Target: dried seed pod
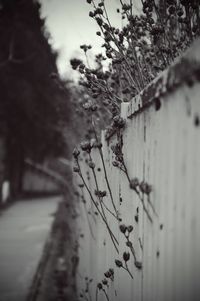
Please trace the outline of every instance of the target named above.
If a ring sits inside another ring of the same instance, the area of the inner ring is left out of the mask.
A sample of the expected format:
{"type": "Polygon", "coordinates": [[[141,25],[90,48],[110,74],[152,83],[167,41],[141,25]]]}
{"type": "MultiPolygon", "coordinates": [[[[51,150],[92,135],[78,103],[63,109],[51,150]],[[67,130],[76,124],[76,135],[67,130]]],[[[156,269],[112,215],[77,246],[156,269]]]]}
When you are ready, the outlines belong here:
{"type": "Polygon", "coordinates": [[[132,242],[131,241],[127,241],[126,244],[129,248],[132,248],[132,242]]]}
{"type": "Polygon", "coordinates": [[[130,180],[130,184],[129,184],[131,189],[135,190],[139,185],[139,181],[138,178],[134,178],[130,180]]]}
{"type": "Polygon", "coordinates": [[[78,148],[75,147],[73,151],[73,155],[76,160],[80,154],[80,150],[79,152],[78,148]]]}
{"type": "Polygon", "coordinates": [[[108,283],[107,279],[103,279],[102,281],[103,285],[108,285],[108,283]]]}
{"type": "Polygon", "coordinates": [[[74,172],[78,173],[80,170],[78,166],[74,166],[73,169],[74,172]]]}
{"type": "Polygon", "coordinates": [[[131,225],[130,224],[127,228],[127,229],[130,234],[133,230],[133,226],[131,225]]]}
{"type": "Polygon", "coordinates": [[[89,153],[90,152],[92,147],[91,146],[90,141],[85,141],[81,142],[80,146],[83,151],[87,151],[89,153]]]}
{"type": "Polygon", "coordinates": [[[124,234],[126,233],[127,227],[125,224],[121,224],[119,227],[120,231],[124,234]]]}
{"type": "Polygon", "coordinates": [[[129,261],[130,257],[130,253],[128,252],[124,252],[123,254],[123,258],[125,262],[129,261]]]}
{"type": "Polygon", "coordinates": [[[112,164],[114,167],[119,167],[119,163],[117,161],[113,161],[112,164]]]}
{"type": "Polygon", "coordinates": [[[110,272],[111,271],[108,271],[104,273],[104,274],[106,278],[110,278],[112,276],[110,272]]]}
{"type": "Polygon", "coordinates": [[[120,268],[120,267],[124,266],[123,265],[121,261],[116,259],[115,262],[116,266],[120,268]]]}
{"type": "Polygon", "coordinates": [[[142,269],[142,262],[136,261],[134,263],[137,269],[142,269]]]}
{"type": "Polygon", "coordinates": [[[91,10],[89,13],[89,16],[93,18],[95,16],[93,12],[91,10]]]}
{"type": "Polygon", "coordinates": [[[95,167],[95,163],[90,160],[88,163],[88,166],[92,169],[96,168],[95,167]]]}
{"type": "Polygon", "coordinates": [[[148,195],[150,194],[152,190],[152,186],[147,183],[143,181],[142,181],[139,186],[139,187],[141,191],[142,192],[148,195]]]}

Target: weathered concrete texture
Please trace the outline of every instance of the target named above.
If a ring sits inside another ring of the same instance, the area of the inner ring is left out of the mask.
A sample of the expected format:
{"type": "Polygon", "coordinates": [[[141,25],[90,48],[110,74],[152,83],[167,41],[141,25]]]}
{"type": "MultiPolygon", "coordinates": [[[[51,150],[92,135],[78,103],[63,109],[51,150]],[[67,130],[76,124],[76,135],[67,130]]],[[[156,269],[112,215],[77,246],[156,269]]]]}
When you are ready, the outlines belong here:
{"type": "Polygon", "coordinates": [[[52,222],[54,218],[54,214],[57,209],[58,203],[61,199],[60,197],[55,197],[51,198],[19,201],[5,211],[2,212],[0,218],[0,301],[21,301],[25,300],[30,287],[40,259],[42,255],[44,246],[50,231],[52,222]]]}

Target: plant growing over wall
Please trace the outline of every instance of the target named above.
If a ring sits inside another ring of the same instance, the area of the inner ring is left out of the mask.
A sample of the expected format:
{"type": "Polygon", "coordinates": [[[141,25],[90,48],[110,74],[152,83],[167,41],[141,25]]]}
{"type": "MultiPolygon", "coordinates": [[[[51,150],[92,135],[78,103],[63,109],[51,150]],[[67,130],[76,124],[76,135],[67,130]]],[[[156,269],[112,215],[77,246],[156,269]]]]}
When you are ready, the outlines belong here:
{"type": "MultiPolygon", "coordinates": [[[[92,193],[87,184],[82,172],[79,160],[80,151],[76,148],[75,148],[73,152],[73,154],[75,161],[75,165],[73,169],[79,176],[81,179],[89,195],[92,202],[100,216],[105,225],[107,229],[114,246],[117,252],[118,252],[118,248],[117,245],[119,244],[117,239],[116,238],[109,225],[101,202],[101,198],[99,196],[99,189],[97,188],[98,193],[99,203],[97,203],[92,193]],[[100,208],[99,206],[100,204],[100,208]]],[[[89,151],[91,150],[91,146],[87,145],[87,147],[86,149],[89,151]]],[[[91,169],[95,169],[93,168],[95,167],[93,162],[91,162],[91,169]]],[[[84,149],[85,149],[86,145],[85,145],[84,149]]]]}
{"type": "MultiPolygon", "coordinates": [[[[86,200],[84,196],[84,189],[83,191],[84,186],[83,184],[79,184],[79,186],[81,190],[81,200],[83,204],[84,209],[86,216],[88,224],[89,230],[93,239],[95,240],[95,238],[91,224],[89,217],[90,214],[94,215],[93,214],[93,212],[91,213],[91,211],[88,211],[86,203],[86,200]]],[[[94,217],[94,221],[96,222],[95,215],[94,217]]]]}
{"type": "Polygon", "coordinates": [[[96,301],[98,300],[98,292],[101,291],[103,292],[105,296],[107,301],[108,301],[110,300],[108,295],[104,287],[105,286],[107,286],[107,280],[103,280],[102,283],[100,281],[97,285],[96,290],[96,301]]]}
{"type": "Polygon", "coordinates": [[[126,176],[130,187],[137,195],[142,204],[144,210],[148,218],[151,223],[153,222],[152,218],[145,204],[144,199],[144,195],[147,195],[147,200],[153,210],[154,213],[156,214],[154,207],[150,200],[150,194],[152,190],[152,186],[147,183],[143,181],[141,183],[137,178],[131,179],[130,177],[124,159],[124,155],[122,150],[123,144],[122,134],[120,134],[120,132],[117,133],[118,141],[116,144],[111,146],[111,148],[115,156],[115,160],[112,162],[114,167],[116,167],[120,169],[126,176]]]}
{"type": "MultiPolygon", "coordinates": [[[[95,191],[91,191],[83,175],[79,161],[79,151],[74,151],[75,164],[74,171],[77,172],[94,205],[99,216],[104,223],[116,250],[118,251],[118,242],[108,223],[106,213],[110,213],[120,222],[119,215],[115,205],[106,170],[99,133],[103,123],[110,124],[107,131],[107,139],[115,131],[117,138],[117,143],[111,147],[115,157],[113,165],[121,170],[125,175],[129,183],[129,187],[136,194],[149,221],[153,222],[153,215],[158,216],[151,200],[153,188],[145,179],[141,180],[136,177],[130,177],[123,153],[123,138],[122,133],[126,125],[125,121],[120,115],[120,106],[122,102],[128,102],[145,88],[160,72],[168,67],[181,52],[185,50],[196,37],[200,35],[199,1],[193,0],[189,1],[181,0],[141,0],[141,14],[135,14],[133,1],[130,0],[128,4],[120,0],[121,7],[117,10],[123,21],[123,28],[117,28],[112,26],[106,6],[106,1],[86,0],[92,6],[89,15],[98,25],[99,29],[96,33],[103,41],[102,47],[105,52],[96,56],[96,67],[91,69],[87,51],[91,51],[91,46],[85,44],[80,46],[86,57],[86,64],[76,58],[71,60],[72,68],[80,73],[80,85],[87,96],[82,108],[86,112],[89,129],[86,138],[93,138],[93,143],[87,141],[81,144],[82,151],[87,153],[87,164],[95,184],[95,191]],[[106,186],[100,189],[96,173],[97,167],[91,153],[93,146],[98,149],[102,163],[106,186]],[[105,205],[104,198],[109,195],[113,211],[105,205]],[[97,117],[105,122],[100,123],[94,120],[97,117]],[[103,66],[107,60],[107,69],[103,66]]],[[[142,269],[142,263],[137,258],[134,246],[129,236],[134,227],[121,224],[119,228],[126,238],[126,245],[129,249],[123,253],[122,259],[115,259],[116,267],[123,269],[133,278],[129,268],[128,262],[132,253],[135,266],[138,270],[142,269]]],[[[97,301],[99,290],[103,292],[107,301],[109,298],[105,289],[108,285],[107,279],[114,279],[109,269],[105,274],[106,278],[97,284],[96,295],[97,301]]],[[[138,207],[134,220],[138,223],[138,207]]],[[[144,249],[140,238],[139,239],[141,249],[144,249]]]]}
{"type": "Polygon", "coordinates": [[[92,298],[90,289],[90,285],[93,281],[93,279],[91,278],[85,277],[85,288],[81,290],[80,294],[79,295],[80,298],[85,300],[88,301],[92,301],[92,298]]]}
{"type": "MultiPolygon", "coordinates": [[[[105,166],[105,164],[102,151],[101,152],[102,145],[98,140],[93,142],[93,145],[90,141],[86,141],[81,143],[81,147],[83,151],[87,152],[89,158],[88,159],[87,163],[89,167],[92,171],[92,173],[95,183],[96,188],[95,193],[99,200],[99,204],[101,205],[103,214],[105,215],[104,210],[104,208],[118,220],[119,219],[118,214],[113,198],[111,189],[109,183],[105,166]],[[103,167],[104,173],[105,178],[107,187],[110,195],[111,202],[115,212],[113,213],[105,204],[103,200],[107,193],[105,190],[101,191],[98,184],[97,177],[95,169],[95,165],[92,158],[91,151],[91,149],[94,147],[98,148],[100,155],[103,167]]],[[[96,138],[98,139],[97,136],[96,134],[96,138]]]]}
{"type": "Polygon", "coordinates": [[[127,248],[128,246],[134,258],[134,263],[137,269],[142,269],[142,264],[141,262],[137,260],[135,249],[134,250],[133,244],[130,240],[130,234],[133,230],[133,226],[131,225],[127,226],[123,224],[122,223],[119,227],[119,228],[121,232],[122,233],[123,233],[126,239],[126,242],[127,248]]]}
{"type": "Polygon", "coordinates": [[[121,268],[128,272],[128,273],[133,280],[133,276],[129,269],[127,261],[128,262],[130,258],[130,253],[128,252],[124,252],[123,255],[123,261],[117,259],[116,258],[115,263],[118,268],[121,268]]]}
{"type": "MultiPolygon", "coordinates": [[[[95,300],[97,301],[98,299],[98,293],[99,291],[103,291],[104,294],[106,298],[106,300],[110,301],[108,293],[106,292],[106,289],[110,288],[109,287],[109,279],[112,282],[114,282],[114,269],[110,268],[104,273],[105,278],[101,281],[102,282],[97,283],[96,290],[96,298],[95,300]]],[[[115,296],[117,296],[117,293],[115,289],[115,296]]]]}
{"type": "MultiPolygon", "coordinates": [[[[105,278],[104,278],[99,282],[96,284],[95,297],[95,301],[98,301],[98,296],[100,291],[103,292],[104,295],[107,301],[111,300],[110,299],[108,293],[109,283],[109,279],[112,283],[114,280],[114,270],[111,268],[104,273],[105,278]]],[[[89,279],[88,277],[85,277],[85,288],[83,289],[81,289],[81,291],[79,295],[80,298],[83,299],[92,301],[93,300],[91,294],[90,285],[93,281],[93,279],[89,279]]],[[[115,289],[115,294],[117,297],[117,293],[115,289]]]]}
{"type": "MultiPolygon", "coordinates": [[[[98,136],[98,130],[95,128],[99,128],[98,127],[95,121],[95,113],[98,107],[93,104],[88,104],[84,106],[84,108],[88,113],[90,119],[91,117],[92,133],[94,137],[91,142],[88,141],[81,143],[81,146],[82,150],[88,152],[89,156],[89,162],[92,162],[91,155],[91,148],[96,148],[98,151],[101,159],[102,167],[106,184],[108,192],[114,212],[115,213],[111,213],[112,215],[116,217],[116,219],[120,220],[118,211],[117,210],[114,200],[111,188],[109,182],[104,158],[102,148],[102,144],[98,136]],[[89,147],[87,146],[90,145],[89,147]]],[[[119,117],[117,121],[117,115],[113,121],[112,127],[117,128],[122,128],[124,125],[124,121],[123,119],[119,117]]],[[[95,178],[94,170],[93,174],[95,178]]],[[[89,165],[92,166],[92,164],[89,165]]]]}
{"type": "Polygon", "coordinates": [[[120,0],[120,6],[117,10],[123,21],[123,28],[117,28],[112,25],[106,5],[106,0],[101,1],[94,0],[87,1],[91,8],[89,15],[98,25],[100,30],[95,33],[102,39],[102,47],[105,53],[96,55],[96,68],[91,68],[89,63],[87,54],[91,49],[91,45],[84,44],[80,46],[86,57],[86,65],[80,60],[76,58],[71,60],[71,65],[74,70],[78,70],[81,76],[80,85],[85,88],[92,103],[104,108],[104,112],[109,111],[113,117],[119,114],[121,102],[127,102],[141,91],[145,87],[163,70],[172,63],[177,56],[181,54],[200,33],[199,1],[195,0],[169,0],[165,1],[147,0],[141,0],[141,7],[140,14],[136,11],[132,0],[127,5],[127,2],[120,0]],[[103,67],[106,60],[108,68],[103,67]]]}

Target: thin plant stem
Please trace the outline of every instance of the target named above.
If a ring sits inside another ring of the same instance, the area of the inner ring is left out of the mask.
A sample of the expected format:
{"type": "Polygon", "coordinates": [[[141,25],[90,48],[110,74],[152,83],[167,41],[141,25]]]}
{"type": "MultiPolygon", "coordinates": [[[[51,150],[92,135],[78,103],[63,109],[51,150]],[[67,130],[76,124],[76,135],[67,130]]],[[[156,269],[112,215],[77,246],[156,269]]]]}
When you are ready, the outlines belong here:
{"type": "Polygon", "coordinates": [[[119,220],[118,216],[117,216],[107,207],[103,201],[102,199],[102,203],[105,208],[113,217],[117,219],[118,222],[119,220]]]}
{"type": "Polygon", "coordinates": [[[126,267],[122,266],[123,269],[128,272],[132,279],[134,279],[134,278],[129,269],[128,268],[127,263],[125,263],[126,267]]]}
{"type": "MultiPolygon", "coordinates": [[[[83,202],[83,205],[85,212],[88,224],[91,235],[94,240],[96,240],[94,236],[90,222],[88,215],[86,204],[83,202]]],[[[84,199],[83,195],[82,198],[83,199],[84,199]]]]}
{"type": "Polygon", "coordinates": [[[90,65],[87,53],[86,52],[85,50],[85,56],[88,68],[91,68],[90,65]]]}
{"type": "Polygon", "coordinates": [[[143,252],[143,245],[141,239],[142,238],[138,238],[140,247],[143,252]]]}
{"type": "MultiPolygon", "coordinates": [[[[120,53],[123,57],[126,64],[128,68],[126,71],[132,82],[134,85],[134,81],[133,78],[131,74],[131,67],[126,57],[126,55],[124,55],[123,51],[119,45],[117,39],[116,39],[114,34],[113,31],[112,26],[109,19],[107,11],[105,4],[104,5],[104,11],[106,15],[106,19],[110,27],[112,35],[113,40],[120,53]]],[[[136,89],[138,88],[136,87],[135,87],[136,89]]],[[[139,90],[138,91],[139,93],[139,90]]]]}
{"type": "Polygon", "coordinates": [[[109,301],[109,298],[105,290],[106,289],[102,289],[106,297],[107,301],[109,301]]]}
{"type": "Polygon", "coordinates": [[[119,252],[119,251],[116,245],[116,243],[119,244],[115,236],[110,229],[109,225],[108,225],[107,221],[104,217],[102,213],[99,209],[95,201],[89,188],[86,183],[81,171],[79,162],[78,161],[77,159],[77,164],[79,168],[79,175],[81,178],[85,187],[89,194],[92,201],[101,217],[105,224],[107,228],[109,233],[114,246],[118,254],[119,252]]]}
{"type": "MultiPolygon", "coordinates": [[[[106,221],[107,223],[107,220],[105,212],[102,204],[102,200],[98,193],[99,191],[99,189],[97,179],[96,174],[93,168],[92,167],[92,171],[95,182],[96,187],[97,191],[97,198],[98,196],[100,207],[101,205],[102,214],[104,217],[104,218],[106,221]]],[[[92,160],[91,153],[90,155],[89,153],[89,157],[92,162],[92,160]]],[[[108,229],[109,233],[111,231],[110,228],[108,229]]],[[[111,234],[113,235],[112,231],[110,234],[111,236],[111,234]]]]}
{"type": "Polygon", "coordinates": [[[96,286],[96,288],[95,301],[98,301],[98,288],[96,286]]]}
{"type": "Polygon", "coordinates": [[[148,195],[147,198],[147,200],[151,207],[153,212],[154,212],[155,216],[158,217],[158,215],[155,209],[155,208],[152,203],[150,199],[150,195],[148,195]]]}
{"type": "MultiPolygon", "coordinates": [[[[153,221],[144,203],[144,200],[141,196],[139,192],[135,187],[134,189],[133,189],[138,196],[142,204],[144,210],[150,222],[153,223],[153,221]]],[[[129,182],[129,183],[131,182],[128,172],[127,168],[124,162],[124,159],[123,162],[124,171],[126,175],[129,182]]]]}
{"type": "Polygon", "coordinates": [[[82,290],[84,297],[86,301],[89,301],[88,297],[86,295],[84,290],[82,290]]]}
{"type": "Polygon", "coordinates": [[[142,204],[144,210],[150,222],[153,223],[153,221],[144,203],[144,200],[141,196],[138,190],[135,188],[134,190],[138,196],[142,204]]]}
{"type": "MultiPolygon", "coordinates": [[[[131,245],[130,249],[132,254],[134,258],[135,263],[137,260],[135,250],[132,245],[131,245]]],[[[130,242],[129,238],[127,236],[126,239],[127,237],[127,242],[130,242]]]]}
{"type": "Polygon", "coordinates": [[[88,292],[89,300],[92,301],[92,297],[90,292],[89,285],[88,286],[88,292]]]}
{"type": "MultiPolygon", "coordinates": [[[[102,148],[98,148],[102,163],[103,167],[104,173],[105,178],[107,187],[109,192],[112,204],[116,214],[118,217],[118,214],[114,201],[111,188],[109,183],[107,173],[104,159],[102,150],[100,149],[102,148]]],[[[94,122],[92,117],[92,123],[93,129],[95,136],[96,141],[99,142],[98,137],[96,132],[94,122]]]]}
{"type": "MultiPolygon", "coordinates": [[[[99,188],[97,180],[96,174],[94,170],[94,168],[92,168],[92,173],[95,181],[95,185],[97,190],[97,196],[99,200],[99,203],[101,207],[102,213],[103,214],[105,219],[106,219],[105,211],[104,210],[102,204],[102,198],[99,196],[98,191],[99,193],[99,188]]],[[[92,162],[92,160],[91,153],[90,155],[89,153],[89,157],[92,162]]]]}
{"type": "Polygon", "coordinates": [[[80,175],[83,182],[90,196],[92,201],[100,215],[106,226],[110,235],[112,241],[117,252],[118,253],[119,253],[118,249],[115,243],[115,240],[118,245],[118,242],[114,235],[110,229],[108,224],[102,213],[99,209],[87,185],[82,175],[80,175]]]}

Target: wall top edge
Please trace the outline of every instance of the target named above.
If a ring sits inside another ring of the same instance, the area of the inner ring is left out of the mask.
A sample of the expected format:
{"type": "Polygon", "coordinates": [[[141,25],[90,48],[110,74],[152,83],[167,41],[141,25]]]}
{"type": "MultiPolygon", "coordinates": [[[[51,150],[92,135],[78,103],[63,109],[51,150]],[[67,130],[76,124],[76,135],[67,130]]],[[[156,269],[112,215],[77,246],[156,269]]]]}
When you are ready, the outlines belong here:
{"type": "MultiPolygon", "coordinates": [[[[148,107],[153,104],[155,105],[155,109],[158,110],[160,105],[160,98],[170,94],[182,85],[193,86],[196,82],[200,82],[200,37],[192,45],[182,56],[176,59],[174,63],[165,70],[156,78],[142,91],[136,96],[128,103],[121,103],[121,117],[128,119],[132,119],[136,115],[144,111],[148,107]]],[[[105,138],[108,142],[116,133],[116,130],[117,129],[113,128],[105,134],[105,138]]]]}
{"type": "Polygon", "coordinates": [[[126,116],[127,114],[127,118],[131,118],[142,111],[147,107],[153,103],[155,103],[155,106],[158,107],[160,102],[159,98],[169,94],[179,87],[185,84],[186,85],[191,86],[195,84],[195,82],[200,82],[200,39],[197,39],[193,44],[185,53],[185,54],[177,59],[174,64],[164,71],[145,88],[142,92],[132,99],[128,106],[126,116]]]}

